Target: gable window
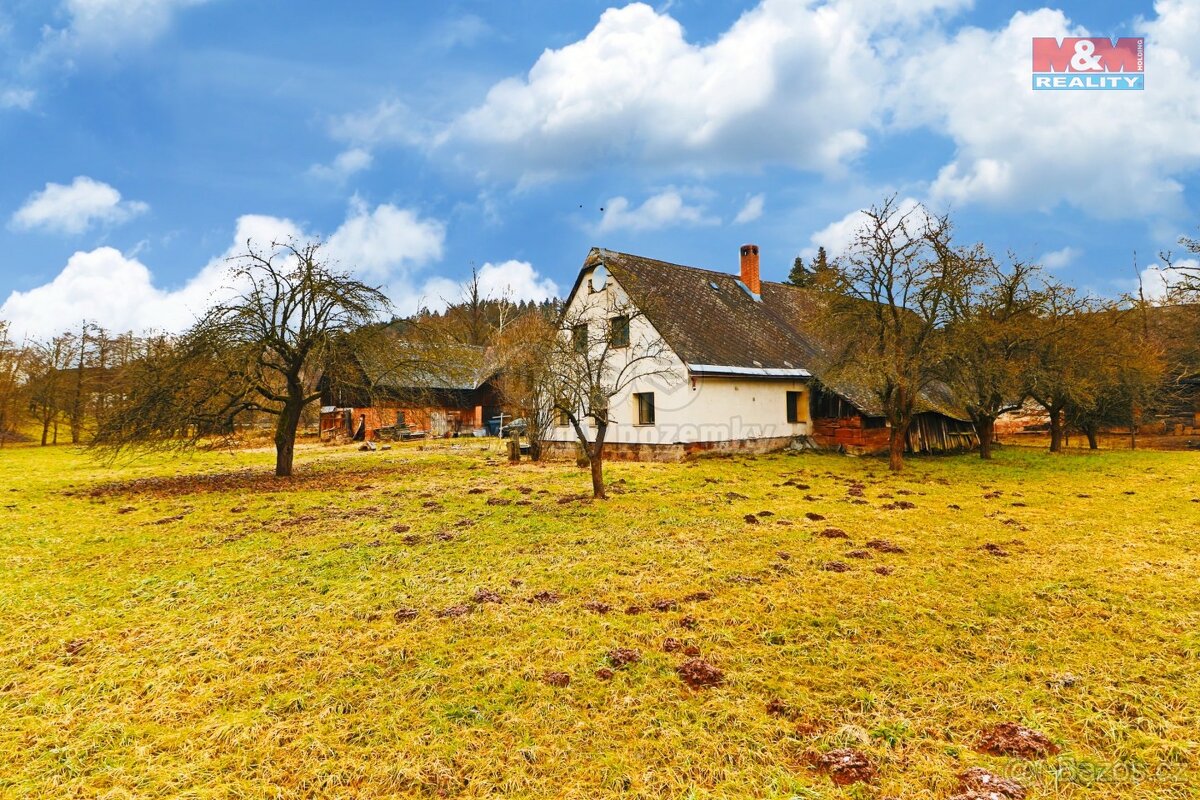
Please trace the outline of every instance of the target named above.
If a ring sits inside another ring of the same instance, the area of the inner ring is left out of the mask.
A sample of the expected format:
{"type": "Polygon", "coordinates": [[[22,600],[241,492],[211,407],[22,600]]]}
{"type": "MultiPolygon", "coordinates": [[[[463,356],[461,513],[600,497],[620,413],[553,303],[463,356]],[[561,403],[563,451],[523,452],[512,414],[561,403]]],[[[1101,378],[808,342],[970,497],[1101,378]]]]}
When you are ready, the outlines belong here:
{"type": "Polygon", "coordinates": [[[647,392],[645,393],[635,393],[634,396],[637,424],[640,425],[651,425],[655,424],[654,392],[647,392]]]}
{"type": "Polygon", "coordinates": [[[554,424],[559,427],[566,427],[570,425],[570,420],[566,408],[566,400],[560,398],[555,404],[553,411],[554,424]]]}
{"type": "Polygon", "coordinates": [[[788,391],[786,394],[786,406],[787,422],[793,424],[808,422],[807,403],[807,397],[805,392],[801,391],[788,391]]]}
{"type": "Polygon", "coordinates": [[[572,341],[572,345],[576,353],[583,353],[587,351],[588,343],[588,327],[586,323],[581,323],[573,326],[571,330],[572,341]]]}
{"type": "Polygon", "coordinates": [[[615,348],[621,348],[628,347],[630,339],[630,320],[628,316],[623,315],[614,317],[609,320],[610,326],[610,345],[615,348]]]}

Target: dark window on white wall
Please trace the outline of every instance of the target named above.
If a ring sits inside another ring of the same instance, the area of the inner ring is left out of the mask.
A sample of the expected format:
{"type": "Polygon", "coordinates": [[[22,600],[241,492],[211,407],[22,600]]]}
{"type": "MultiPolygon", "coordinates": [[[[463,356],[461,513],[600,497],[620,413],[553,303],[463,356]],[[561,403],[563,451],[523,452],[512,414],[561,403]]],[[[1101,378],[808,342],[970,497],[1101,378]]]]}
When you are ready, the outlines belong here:
{"type": "Polygon", "coordinates": [[[651,391],[646,393],[634,393],[636,408],[637,425],[653,425],[655,421],[654,394],[651,391]]]}
{"type": "Polygon", "coordinates": [[[630,321],[628,316],[617,316],[610,319],[610,343],[612,347],[619,348],[628,347],[630,339],[630,321]]]}
{"type": "Polygon", "coordinates": [[[582,353],[587,351],[588,347],[588,327],[586,323],[581,323],[572,327],[572,342],[574,349],[577,353],[582,353]]]}
{"type": "Polygon", "coordinates": [[[786,410],[788,423],[799,423],[805,421],[806,416],[802,405],[805,401],[805,393],[797,391],[788,391],[786,394],[786,410]]]}

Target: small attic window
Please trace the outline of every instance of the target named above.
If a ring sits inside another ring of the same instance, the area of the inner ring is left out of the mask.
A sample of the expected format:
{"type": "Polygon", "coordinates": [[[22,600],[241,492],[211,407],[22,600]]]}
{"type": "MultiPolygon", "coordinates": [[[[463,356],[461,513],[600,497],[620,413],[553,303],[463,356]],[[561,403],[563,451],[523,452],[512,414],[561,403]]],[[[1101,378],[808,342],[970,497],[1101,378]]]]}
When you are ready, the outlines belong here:
{"type": "Polygon", "coordinates": [[[716,290],[720,289],[717,283],[713,281],[709,281],[709,285],[712,289],[716,290]]]}

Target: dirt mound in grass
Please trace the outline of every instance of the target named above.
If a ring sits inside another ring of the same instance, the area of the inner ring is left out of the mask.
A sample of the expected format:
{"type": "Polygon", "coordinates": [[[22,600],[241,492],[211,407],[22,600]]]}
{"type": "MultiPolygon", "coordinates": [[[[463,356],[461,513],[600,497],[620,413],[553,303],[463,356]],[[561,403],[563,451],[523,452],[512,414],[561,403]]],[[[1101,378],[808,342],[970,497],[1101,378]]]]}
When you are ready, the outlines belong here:
{"type": "Polygon", "coordinates": [[[865,547],[884,553],[889,553],[902,554],[906,552],[903,548],[887,540],[879,539],[873,539],[865,543],[865,547]]]}
{"type": "Polygon", "coordinates": [[[410,621],[416,618],[419,612],[415,608],[398,608],[393,615],[393,619],[398,622],[403,622],[410,621]]]}
{"type": "Polygon", "coordinates": [[[851,566],[842,561],[833,561],[824,563],[820,566],[820,570],[837,573],[843,573],[851,571],[851,566]]]}
{"type": "Polygon", "coordinates": [[[1038,759],[1057,754],[1061,749],[1044,734],[1012,722],[1004,722],[992,726],[982,731],[976,744],[976,750],[989,755],[1017,757],[1027,759],[1038,759]]]}
{"type": "Polygon", "coordinates": [[[822,530],[816,535],[827,538],[849,539],[848,535],[845,531],[838,528],[830,527],[822,530]]]}
{"type": "Polygon", "coordinates": [[[724,682],[724,673],[720,669],[698,657],[693,657],[678,667],[676,671],[682,681],[693,689],[709,688],[717,686],[724,682]]]}
{"type": "Polygon", "coordinates": [[[1009,552],[999,545],[994,543],[985,543],[980,549],[989,554],[998,557],[1009,557],[1009,552]]]}
{"type": "Polygon", "coordinates": [[[639,651],[634,648],[611,648],[606,654],[606,659],[613,668],[619,669],[631,664],[638,663],[641,659],[641,655],[639,651]]]}
{"type": "Polygon", "coordinates": [[[436,614],[440,618],[454,618],[464,616],[470,613],[470,606],[459,604],[443,609],[436,614]]]}
{"type": "Polygon", "coordinates": [[[527,602],[545,605],[561,603],[561,597],[558,592],[551,590],[544,590],[533,594],[527,602]]]}
{"type": "Polygon", "coordinates": [[[478,604],[483,604],[488,603],[499,604],[503,602],[503,598],[496,592],[491,590],[480,588],[472,596],[472,601],[478,604]]]}
{"type": "Polygon", "coordinates": [[[548,685],[559,688],[568,686],[570,682],[570,678],[569,673],[557,671],[546,673],[543,677],[543,681],[548,685]]]}
{"type": "Polygon", "coordinates": [[[583,608],[598,614],[608,614],[612,609],[611,605],[608,603],[600,601],[588,601],[582,604],[583,608]]]}
{"type": "Polygon", "coordinates": [[[999,777],[982,768],[973,767],[958,775],[958,793],[949,800],[1024,800],[1027,790],[1017,782],[999,777]]]}
{"type": "Polygon", "coordinates": [[[844,786],[862,782],[871,782],[876,776],[877,772],[875,766],[865,754],[849,748],[841,748],[810,756],[810,763],[820,771],[830,777],[835,785],[844,786]]]}

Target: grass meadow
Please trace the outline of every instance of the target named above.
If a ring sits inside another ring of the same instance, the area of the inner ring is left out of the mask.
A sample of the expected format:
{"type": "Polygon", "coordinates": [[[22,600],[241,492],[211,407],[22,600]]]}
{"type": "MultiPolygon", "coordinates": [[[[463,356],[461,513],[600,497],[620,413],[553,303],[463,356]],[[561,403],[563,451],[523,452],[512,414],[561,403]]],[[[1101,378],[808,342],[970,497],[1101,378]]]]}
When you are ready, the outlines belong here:
{"type": "Polygon", "coordinates": [[[975,765],[1019,781],[1033,798],[1182,798],[1200,795],[1200,457],[1193,453],[1103,451],[1052,456],[1031,449],[1002,448],[993,464],[970,457],[915,459],[896,477],[877,459],[811,454],[702,459],[682,464],[610,464],[608,502],[581,500],[589,479],[571,463],[507,465],[500,453],[475,443],[408,445],[376,453],[306,446],[290,483],[268,477],[273,454],[262,451],[151,457],[110,467],[68,448],[6,447],[0,460],[0,798],[369,798],[394,797],[947,798],[958,792],[955,776],[975,765]],[[1012,721],[1044,733],[1061,752],[1031,761],[978,752],[981,730],[1012,721]],[[840,787],[814,766],[814,756],[845,746],[863,753],[876,769],[873,781],[840,787]],[[720,683],[692,689],[676,671],[691,655],[721,670],[720,683]]]}

